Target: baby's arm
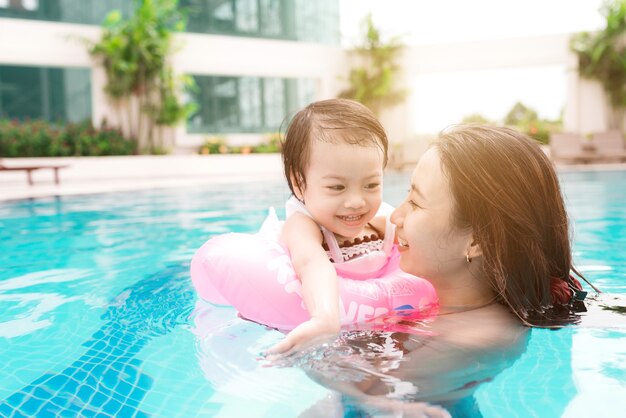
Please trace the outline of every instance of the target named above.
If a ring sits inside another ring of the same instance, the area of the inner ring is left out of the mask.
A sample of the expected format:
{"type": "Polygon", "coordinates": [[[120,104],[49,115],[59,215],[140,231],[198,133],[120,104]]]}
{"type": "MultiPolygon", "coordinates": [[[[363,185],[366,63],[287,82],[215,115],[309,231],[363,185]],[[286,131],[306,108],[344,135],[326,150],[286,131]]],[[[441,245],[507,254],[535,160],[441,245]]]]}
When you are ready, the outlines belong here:
{"type": "Polygon", "coordinates": [[[386,217],[384,216],[375,216],[370,222],[370,223],[376,230],[381,232],[385,235],[387,233],[386,228],[386,217]]]}
{"type": "Polygon", "coordinates": [[[297,347],[318,336],[337,333],[340,327],[338,277],[334,268],[322,246],[323,237],[318,225],[310,218],[299,213],[293,215],[285,222],[281,238],[284,245],[288,248],[294,269],[302,284],[302,293],[303,299],[311,318],[291,331],[284,340],[270,349],[269,353],[274,354],[285,352],[297,347]]]}
{"type": "MultiPolygon", "coordinates": [[[[381,209],[375,217],[370,221],[370,225],[372,225],[378,231],[384,231],[384,234],[386,234],[390,231],[387,231],[387,217],[390,216],[394,209],[394,207],[387,203],[383,202],[384,207],[385,205],[385,210],[381,209]]],[[[393,228],[394,233],[393,236],[393,241],[396,245],[398,242],[398,235],[396,232],[396,228],[393,228]]]]}

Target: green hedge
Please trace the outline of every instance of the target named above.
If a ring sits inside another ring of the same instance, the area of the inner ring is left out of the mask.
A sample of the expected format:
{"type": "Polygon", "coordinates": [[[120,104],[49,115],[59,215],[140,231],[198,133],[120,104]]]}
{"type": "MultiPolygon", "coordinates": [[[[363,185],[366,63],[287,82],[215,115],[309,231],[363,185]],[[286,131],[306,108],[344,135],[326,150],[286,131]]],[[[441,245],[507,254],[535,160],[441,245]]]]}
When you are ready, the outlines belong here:
{"type": "Polygon", "coordinates": [[[237,154],[260,153],[281,153],[281,137],[279,133],[272,133],[270,134],[266,134],[264,139],[258,144],[254,145],[232,146],[228,145],[225,138],[218,136],[212,136],[205,138],[204,142],[198,149],[198,154],[237,154]]]}
{"type": "Polygon", "coordinates": [[[28,121],[23,121],[0,119],[0,157],[53,157],[76,156],[128,155],[136,153],[136,140],[124,138],[119,130],[110,128],[104,125],[99,129],[94,128],[89,122],[59,125],[40,120],[28,121]]]}

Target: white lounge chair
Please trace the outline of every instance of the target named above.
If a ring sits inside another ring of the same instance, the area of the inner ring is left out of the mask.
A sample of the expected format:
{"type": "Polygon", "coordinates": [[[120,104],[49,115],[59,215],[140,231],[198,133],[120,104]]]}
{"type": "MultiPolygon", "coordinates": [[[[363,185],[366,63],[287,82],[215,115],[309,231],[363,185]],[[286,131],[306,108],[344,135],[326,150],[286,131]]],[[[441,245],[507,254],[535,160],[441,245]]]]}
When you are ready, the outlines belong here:
{"type": "Polygon", "coordinates": [[[600,160],[598,156],[592,148],[585,147],[584,140],[581,135],[573,133],[553,133],[550,137],[550,147],[552,159],[556,162],[579,163],[588,163],[600,160]]]}
{"type": "Polygon", "coordinates": [[[594,133],[592,136],[592,142],[595,148],[596,154],[603,159],[611,161],[626,161],[626,150],[622,132],[615,130],[611,131],[594,133]]]}

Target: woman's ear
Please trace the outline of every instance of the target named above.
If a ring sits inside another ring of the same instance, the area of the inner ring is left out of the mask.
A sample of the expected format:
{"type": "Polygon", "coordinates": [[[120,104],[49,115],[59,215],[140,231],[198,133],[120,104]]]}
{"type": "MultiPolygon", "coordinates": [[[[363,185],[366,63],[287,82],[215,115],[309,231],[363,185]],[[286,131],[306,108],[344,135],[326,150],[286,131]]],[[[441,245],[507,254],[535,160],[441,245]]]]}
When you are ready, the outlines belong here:
{"type": "Polygon", "coordinates": [[[482,249],[478,243],[472,237],[472,239],[467,249],[467,256],[471,259],[481,256],[482,256],[482,249]]]}

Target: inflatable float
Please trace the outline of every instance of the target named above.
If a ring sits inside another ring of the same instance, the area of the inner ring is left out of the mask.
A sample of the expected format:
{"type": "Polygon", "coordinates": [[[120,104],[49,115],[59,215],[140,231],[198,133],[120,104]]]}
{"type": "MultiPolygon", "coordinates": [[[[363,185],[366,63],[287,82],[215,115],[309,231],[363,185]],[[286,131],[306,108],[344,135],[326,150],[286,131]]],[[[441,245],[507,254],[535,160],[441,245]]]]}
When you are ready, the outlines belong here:
{"type": "MultiPolygon", "coordinates": [[[[195,254],[191,263],[191,278],[200,298],[216,305],[233,305],[243,318],[282,330],[290,330],[310,318],[301,294],[301,284],[294,270],[287,249],[282,246],[278,239],[282,224],[271,207],[270,214],[257,234],[229,233],[210,238],[195,254]]],[[[399,251],[394,243],[387,255],[388,259],[383,268],[368,277],[341,268],[341,264],[335,264],[339,279],[341,325],[367,322],[388,314],[417,318],[430,317],[438,307],[437,295],[432,285],[427,281],[404,272],[399,267],[399,251]]]]}

